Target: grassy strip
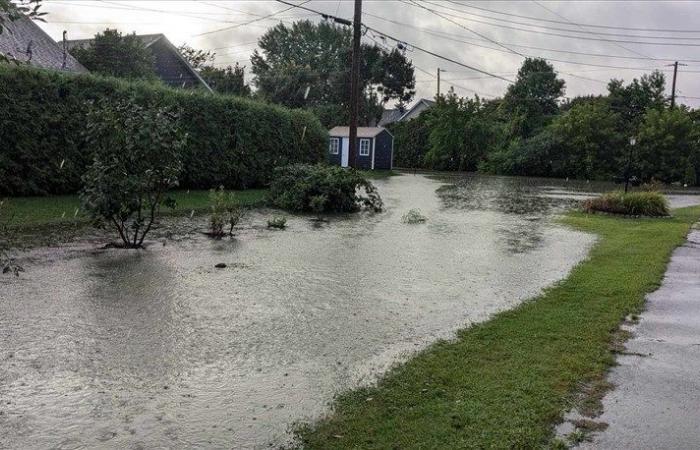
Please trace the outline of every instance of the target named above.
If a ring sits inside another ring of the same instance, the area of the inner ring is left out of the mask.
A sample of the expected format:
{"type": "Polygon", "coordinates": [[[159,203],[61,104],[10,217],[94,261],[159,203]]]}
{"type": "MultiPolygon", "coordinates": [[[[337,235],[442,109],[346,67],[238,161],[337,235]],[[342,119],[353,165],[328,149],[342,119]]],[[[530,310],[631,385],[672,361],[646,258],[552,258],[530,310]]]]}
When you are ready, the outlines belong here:
{"type": "Polygon", "coordinates": [[[360,170],[361,174],[370,180],[375,179],[385,179],[394,176],[398,176],[402,174],[394,170],[360,170]]]}
{"type": "Polygon", "coordinates": [[[563,412],[575,403],[575,394],[587,386],[600,381],[613,360],[610,344],[623,318],[642,309],[645,295],[659,285],[672,250],[683,242],[690,227],[700,214],[700,207],[676,210],[672,219],[628,219],[572,212],[562,220],[573,228],[597,234],[599,238],[588,259],[576,267],[567,279],[548,289],[539,297],[513,310],[498,314],[492,320],[462,331],[454,341],[437,343],[387,374],[375,387],[363,388],[341,395],[336,401],[334,414],[316,424],[302,427],[298,434],[305,448],[536,448],[548,445],[553,434],[553,425],[561,419],[563,412]]]}
{"type": "MultiPolygon", "coordinates": [[[[87,217],[80,211],[80,202],[77,195],[67,195],[65,196],[30,197],[17,197],[6,199],[7,212],[11,226],[36,228],[47,225],[58,225],[80,223],[88,223],[87,217]]],[[[210,209],[209,191],[203,190],[196,191],[178,191],[172,192],[177,204],[175,210],[163,209],[163,213],[178,215],[190,214],[193,209],[197,214],[210,209]]],[[[259,189],[252,189],[241,191],[235,191],[236,199],[244,206],[255,206],[264,203],[267,190],[259,189]]]]}

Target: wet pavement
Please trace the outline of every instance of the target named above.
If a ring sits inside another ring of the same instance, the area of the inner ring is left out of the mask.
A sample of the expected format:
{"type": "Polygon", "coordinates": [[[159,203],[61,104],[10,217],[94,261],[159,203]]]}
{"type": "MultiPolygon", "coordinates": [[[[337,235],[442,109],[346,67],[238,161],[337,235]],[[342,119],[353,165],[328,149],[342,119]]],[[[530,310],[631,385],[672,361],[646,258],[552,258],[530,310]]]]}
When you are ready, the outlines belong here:
{"type": "Polygon", "coordinates": [[[326,224],[304,216],[289,216],[287,231],[265,230],[264,223],[276,211],[258,210],[247,214],[235,239],[210,240],[197,231],[206,228],[206,218],[167,219],[146,251],[105,250],[99,232],[62,246],[35,248],[21,258],[26,271],[21,277],[0,277],[0,448],[259,448],[284,444],[290,438],[289,426],[325,414],[336,393],[374,380],[389,367],[439,339],[452,337],[456,330],[513,307],[562,278],[586,255],[595,238],[552,223],[552,216],[574,206],[588,185],[578,189],[571,183],[497,177],[454,177],[443,179],[406,175],[375,182],[387,208],[384,213],[332,216],[326,224]],[[402,224],[401,215],[416,207],[429,219],[425,224],[402,224]],[[217,270],[213,265],[224,262],[228,267],[217,270]]]}
{"type": "Polygon", "coordinates": [[[608,379],[616,386],[603,400],[604,413],[595,421],[609,424],[607,430],[592,435],[592,441],[581,444],[582,449],[696,449],[700,447],[700,233],[696,230],[690,233],[687,243],[674,252],[661,287],[647,297],[646,309],[639,324],[630,328],[634,336],[626,345],[627,354],[617,357],[618,365],[612,369],[608,379]]]}

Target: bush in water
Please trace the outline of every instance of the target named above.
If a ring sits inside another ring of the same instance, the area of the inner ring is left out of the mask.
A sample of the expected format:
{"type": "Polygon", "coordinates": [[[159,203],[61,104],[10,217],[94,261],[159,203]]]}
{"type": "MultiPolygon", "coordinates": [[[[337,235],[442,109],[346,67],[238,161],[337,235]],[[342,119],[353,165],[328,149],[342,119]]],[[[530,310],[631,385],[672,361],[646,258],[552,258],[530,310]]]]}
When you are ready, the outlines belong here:
{"type": "Polygon", "coordinates": [[[374,211],[381,211],[383,205],[380,197],[374,185],[359,172],[353,169],[344,169],[337,166],[321,165],[295,164],[275,169],[273,176],[273,180],[270,187],[270,199],[275,206],[292,211],[335,212],[354,212],[364,206],[374,211]]]}
{"type": "Polygon", "coordinates": [[[227,224],[229,227],[228,234],[232,237],[234,228],[240,220],[243,214],[243,210],[236,201],[233,193],[226,193],[222,185],[216,190],[212,189],[210,192],[211,207],[210,226],[210,235],[215,238],[220,239],[225,235],[224,228],[227,224]]]}
{"type": "Polygon", "coordinates": [[[604,194],[601,196],[584,202],[584,209],[588,212],[602,212],[625,215],[636,216],[665,217],[669,215],[669,210],[668,203],[665,197],[659,192],[650,191],[648,192],[632,192],[626,194],[622,192],[612,192],[604,194]]]}
{"type": "Polygon", "coordinates": [[[267,220],[267,227],[269,228],[282,229],[286,228],[286,224],[287,220],[285,217],[273,217],[273,218],[267,220]]]}
{"type": "Polygon", "coordinates": [[[427,217],[423,216],[420,211],[421,210],[416,209],[412,209],[405,213],[402,217],[402,222],[409,224],[423,223],[427,221],[427,217]]]}
{"type": "Polygon", "coordinates": [[[116,228],[125,248],[139,248],[156,220],[159,209],[162,205],[174,208],[174,200],[167,197],[167,191],[177,185],[182,166],[181,159],[181,150],[187,138],[180,130],[177,114],[165,108],[148,108],[125,102],[114,104],[104,101],[88,114],[85,132],[85,140],[95,158],[83,178],[84,186],[80,196],[83,207],[96,222],[104,222],[116,228]]]}

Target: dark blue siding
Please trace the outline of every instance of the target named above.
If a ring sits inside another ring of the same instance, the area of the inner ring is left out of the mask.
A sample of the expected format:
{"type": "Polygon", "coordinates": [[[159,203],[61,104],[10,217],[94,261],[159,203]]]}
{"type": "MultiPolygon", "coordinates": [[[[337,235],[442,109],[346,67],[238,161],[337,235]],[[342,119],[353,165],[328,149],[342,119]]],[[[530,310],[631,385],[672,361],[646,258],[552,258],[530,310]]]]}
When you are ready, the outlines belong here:
{"type": "Polygon", "coordinates": [[[375,137],[375,169],[384,170],[390,170],[393,166],[393,157],[392,153],[393,149],[393,136],[386,130],[384,130],[375,137]]]}

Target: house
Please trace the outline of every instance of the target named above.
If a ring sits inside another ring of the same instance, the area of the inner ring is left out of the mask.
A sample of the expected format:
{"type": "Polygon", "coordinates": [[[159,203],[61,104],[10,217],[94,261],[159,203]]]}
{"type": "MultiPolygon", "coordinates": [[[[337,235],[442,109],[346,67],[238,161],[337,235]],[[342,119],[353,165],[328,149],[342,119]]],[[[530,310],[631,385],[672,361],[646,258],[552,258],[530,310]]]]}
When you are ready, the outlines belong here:
{"type": "Polygon", "coordinates": [[[389,125],[398,121],[403,115],[406,111],[402,109],[396,108],[390,109],[384,109],[381,118],[377,124],[377,126],[382,127],[389,125]]]}
{"type": "MultiPolygon", "coordinates": [[[[154,66],[156,74],[165,84],[175,87],[190,88],[201,87],[211,92],[213,91],[206,82],[181,54],[177,48],[162,34],[136,35],[144,43],[145,47],[150,49],[154,56],[154,66]]],[[[69,48],[82,47],[90,46],[94,39],[68,40],[69,48]]]]}
{"type": "MultiPolygon", "coordinates": [[[[356,153],[357,159],[357,168],[366,169],[379,169],[390,170],[393,166],[393,135],[383,127],[358,127],[357,132],[357,146],[356,153]]],[[[332,164],[348,167],[350,162],[349,147],[349,127],[345,126],[338,126],[329,131],[330,140],[329,142],[328,161],[332,164]]]]}
{"type": "Polygon", "coordinates": [[[426,99],[419,99],[412,107],[407,110],[393,109],[385,109],[379,122],[378,123],[378,127],[387,126],[393,123],[407,121],[416,118],[424,111],[435,105],[435,101],[426,99]]]}
{"type": "Polygon", "coordinates": [[[0,35],[0,55],[35,67],[56,70],[79,73],[88,73],[87,69],[83,66],[64,49],[62,44],[58,44],[33,21],[26,16],[22,16],[13,21],[9,20],[7,14],[1,13],[3,20],[3,29],[0,35]]]}

